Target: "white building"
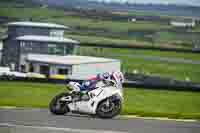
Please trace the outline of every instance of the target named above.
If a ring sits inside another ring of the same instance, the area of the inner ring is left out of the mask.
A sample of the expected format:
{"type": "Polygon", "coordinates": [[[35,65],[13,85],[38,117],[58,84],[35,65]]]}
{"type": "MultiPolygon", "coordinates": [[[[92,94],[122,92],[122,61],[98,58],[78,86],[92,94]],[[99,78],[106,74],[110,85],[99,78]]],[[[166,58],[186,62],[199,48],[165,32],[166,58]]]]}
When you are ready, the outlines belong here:
{"type": "Polygon", "coordinates": [[[132,18],[131,21],[132,22],[136,22],[137,21],[136,18],[132,18]]]}
{"type": "Polygon", "coordinates": [[[189,19],[185,19],[181,20],[173,20],[169,23],[173,26],[178,27],[195,27],[196,25],[196,24],[195,20],[189,19]]]}
{"type": "Polygon", "coordinates": [[[119,60],[100,58],[84,56],[75,56],[79,48],[79,42],[65,37],[64,34],[65,30],[67,30],[70,28],[65,26],[51,23],[29,22],[14,22],[12,23],[8,23],[8,36],[3,39],[3,51],[2,58],[1,62],[2,66],[7,66],[11,68],[11,70],[16,71],[27,73],[44,75],[51,78],[51,76],[57,75],[61,75],[68,78],[79,79],[86,79],[90,76],[96,75],[98,73],[114,71],[120,70],[120,62],[119,60]]]}
{"type": "Polygon", "coordinates": [[[88,79],[88,77],[93,76],[99,73],[115,71],[120,71],[120,61],[115,59],[100,58],[94,57],[84,56],[80,56],[68,55],[66,56],[52,55],[32,54],[27,55],[27,65],[26,63],[27,72],[30,72],[42,74],[51,76],[54,75],[63,75],[70,79],[88,79]]]}

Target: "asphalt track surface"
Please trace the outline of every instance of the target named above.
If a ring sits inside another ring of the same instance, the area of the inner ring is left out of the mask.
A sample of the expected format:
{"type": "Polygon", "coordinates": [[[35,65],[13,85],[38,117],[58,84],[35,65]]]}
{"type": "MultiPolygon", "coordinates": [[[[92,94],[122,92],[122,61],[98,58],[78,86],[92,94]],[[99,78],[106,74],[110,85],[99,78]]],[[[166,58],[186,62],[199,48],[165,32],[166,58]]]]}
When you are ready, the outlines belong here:
{"type": "Polygon", "coordinates": [[[60,128],[65,129],[69,131],[74,132],[76,131],[80,133],[85,132],[90,133],[88,132],[105,133],[200,133],[200,122],[188,122],[168,120],[150,120],[138,118],[124,118],[120,117],[113,119],[100,119],[87,116],[83,115],[73,115],[71,114],[63,116],[57,116],[53,115],[46,109],[0,109],[0,124],[5,123],[10,124],[14,124],[23,126],[38,127],[48,127],[48,129],[55,128],[59,129],[60,128]]]}

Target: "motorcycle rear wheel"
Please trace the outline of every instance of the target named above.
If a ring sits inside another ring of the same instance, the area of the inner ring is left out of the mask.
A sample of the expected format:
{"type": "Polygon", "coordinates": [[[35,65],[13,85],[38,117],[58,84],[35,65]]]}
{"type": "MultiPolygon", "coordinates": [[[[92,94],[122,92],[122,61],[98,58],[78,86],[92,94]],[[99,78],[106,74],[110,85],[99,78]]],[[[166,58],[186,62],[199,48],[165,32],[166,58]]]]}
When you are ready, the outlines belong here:
{"type": "Polygon", "coordinates": [[[66,102],[61,102],[60,98],[61,99],[63,97],[69,96],[69,94],[67,93],[63,93],[59,94],[52,99],[49,105],[49,109],[52,114],[59,115],[63,115],[69,112],[69,109],[66,102]]]}

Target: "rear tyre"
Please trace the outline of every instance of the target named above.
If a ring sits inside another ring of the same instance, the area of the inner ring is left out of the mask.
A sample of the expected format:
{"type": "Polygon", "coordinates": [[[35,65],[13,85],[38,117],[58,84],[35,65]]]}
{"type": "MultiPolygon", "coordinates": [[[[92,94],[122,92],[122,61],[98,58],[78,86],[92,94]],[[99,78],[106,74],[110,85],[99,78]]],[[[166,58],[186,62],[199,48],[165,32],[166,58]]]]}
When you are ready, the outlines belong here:
{"type": "Polygon", "coordinates": [[[68,111],[69,113],[69,109],[66,102],[62,102],[60,99],[63,97],[69,96],[69,94],[67,93],[62,93],[54,97],[51,101],[49,105],[50,112],[56,115],[63,115],[67,113],[68,111]]]}
{"type": "Polygon", "coordinates": [[[109,119],[110,117],[110,119],[120,114],[122,106],[121,101],[122,100],[111,101],[108,99],[107,99],[103,101],[98,105],[96,113],[99,118],[109,119]],[[107,105],[106,105],[109,100],[109,105],[111,106],[107,107],[107,105]]]}

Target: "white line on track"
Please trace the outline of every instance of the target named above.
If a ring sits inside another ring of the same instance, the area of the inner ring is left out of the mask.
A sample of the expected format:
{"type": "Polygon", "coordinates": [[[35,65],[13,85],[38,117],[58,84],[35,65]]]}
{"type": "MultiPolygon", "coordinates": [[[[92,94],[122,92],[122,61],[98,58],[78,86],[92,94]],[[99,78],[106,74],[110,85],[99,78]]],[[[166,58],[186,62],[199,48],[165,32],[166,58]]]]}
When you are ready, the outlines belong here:
{"type": "Polygon", "coordinates": [[[5,109],[16,109],[18,107],[14,106],[0,106],[0,108],[5,109]]]}
{"type": "Polygon", "coordinates": [[[40,126],[32,126],[20,125],[5,123],[0,123],[0,127],[3,127],[14,128],[15,133],[17,132],[17,133],[25,130],[29,132],[30,130],[30,133],[45,133],[54,132],[59,133],[61,132],[62,133],[64,132],[69,133],[67,132],[72,133],[129,133],[127,132],[114,131],[102,130],[86,129],[81,129],[65,128],[50,127],[40,126]]]}
{"type": "Polygon", "coordinates": [[[196,122],[199,120],[189,119],[176,119],[161,117],[143,117],[131,115],[125,115],[120,117],[125,118],[136,118],[141,119],[152,120],[156,120],[171,121],[186,122],[196,122]]]}

